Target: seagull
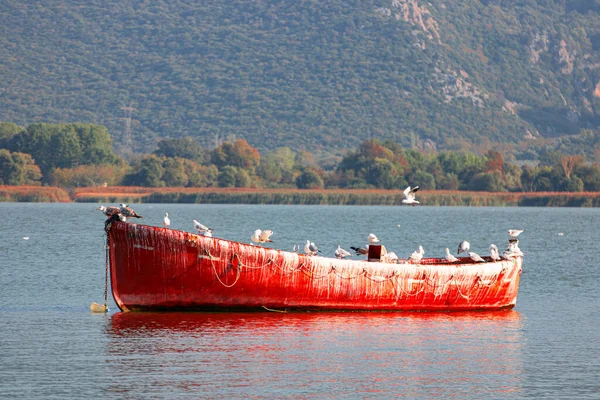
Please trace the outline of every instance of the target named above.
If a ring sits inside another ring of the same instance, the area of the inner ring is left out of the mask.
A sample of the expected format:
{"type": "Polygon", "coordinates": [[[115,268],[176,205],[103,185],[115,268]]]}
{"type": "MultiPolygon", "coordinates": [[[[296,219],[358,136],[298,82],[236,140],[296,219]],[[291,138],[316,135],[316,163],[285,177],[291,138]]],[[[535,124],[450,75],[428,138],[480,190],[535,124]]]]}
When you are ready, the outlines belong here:
{"type": "Polygon", "coordinates": [[[260,234],[259,236],[260,242],[264,243],[265,242],[272,242],[272,240],[270,238],[270,237],[273,233],[273,231],[271,230],[263,230],[260,234]]]}
{"type": "Polygon", "coordinates": [[[126,204],[121,203],[123,204],[120,204],[120,214],[124,216],[126,218],[144,218],[136,212],[126,204]]]}
{"type": "Polygon", "coordinates": [[[390,263],[395,263],[400,258],[393,252],[389,252],[382,256],[382,261],[390,263]]]}
{"type": "Polygon", "coordinates": [[[404,197],[405,197],[402,201],[402,203],[407,204],[414,206],[420,202],[415,199],[416,193],[419,189],[419,185],[412,188],[409,185],[404,191],[404,197]]]}
{"type": "Polygon", "coordinates": [[[349,256],[351,256],[353,255],[344,249],[338,244],[338,246],[335,252],[336,257],[340,259],[342,259],[349,256]]]}
{"type": "Polygon", "coordinates": [[[262,232],[262,230],[258,229],[251,234],[251,241],[255,243],[260,243],[260,236],[262,232]]]}
{"type": "Polygon", "coordinates": [[[516,238],[520,234],[525,231],[523,230],[511,229],[508,230],[508,235],[512,238],[516,238]]]}
{"type": "Polygon", "coordinates": [[[375,234],[371,233],[368,235],[368,239],[369,243],[376,243],[380,242],[380,241],[375,234]]]}
{"type": "Polygon", "coordinates": [[[297,253],[299,250],[299,246],[298,246],[295,244],[294,243],[292,251],[297,253]]]}
{"type": "Polygon", "coordinates": [[[99,210],[108,217],[112,217],[114,215],[118,215],[120,212],[120,208],[115,206],[110,206],[108,207],[104,206],[100,205],[102,206],[97,207],[96,210],[99,210]]]}
{"type": "Polygon", "coordinates": [[[168,211],[167,213],[166,211],[165,216],[163,220],[163,225],[166,229],[170,224],[171,222],[168,216],[168,211]]]}
{"type": "Polygon", "coordinates": [[[361,247],[361,248],[351,246],[350,248],[356,252],[356,255],[367,255],[368,253],[368,245],[365,245],[365,247],[361,247]]]}
{"type": "Polygon", "coordinates": [[[507,249],[503,251],[502,255],[503,256],[501,257],[506,259],[512,257],[519,256],[523,256],[524,254],[520,249],[518,246],[518,239],[514,238],[510,238],[508,246],[507,249]]]}
{"type": "Polygon", "coordinates": [[[22,238],[25,240],[29,240],[31,238],[27,236],[26,236],[22,238]]]}
{"type": "Polygon", "coordinates": [[[446,260],[450,262],[454,262],[458,261],[458,260],[455,256],[450,253],[449,248],[445,248],[446,257],[445,255],[446,260]]]}
{"type": "Polygon", "coordinates": [[[304,250],[307,255],[315,255],[319,252],[321,252],[318,248],[314,243],[307,240],[305,246],[304,245],[304,250]]]}
{"type": "Polygon", "coordinates": [[[418,262],[423,258],[424,252],[424,248],[421,246],[419,246],[419,248],[409,256],[409,259],[414,262],[418,262]]]}
{"type": "Polygon", "coordinates": [[[473,252],[468,252],[469,256],[473,261],[478,262],[485,262],[485,260],[480,256],[477,253],[473,252]]]}
{"type": "Polygon", "coordinates": [[[205,236],[212,237],[212,235],[213,229],[206,226],[197,221],[198,220],[193,219],[193,225],[196,230],[200,235],[205,236]]]}
{"type": "Polygon", "coordinates": [[[460,254],[464,252],[468,252],[470,248],[470,245],[468,241],[462,241],[459,245],[458,247],[457,254],[460,254]]]}
{"type": "Polygon", "coordinates": [[[499,254],[499,251],[496,245],[495,244],[491,244],[489,248],[490,252],[490,257],[491,257],[493,261],[499,261],[501,258],[499,254]]]}

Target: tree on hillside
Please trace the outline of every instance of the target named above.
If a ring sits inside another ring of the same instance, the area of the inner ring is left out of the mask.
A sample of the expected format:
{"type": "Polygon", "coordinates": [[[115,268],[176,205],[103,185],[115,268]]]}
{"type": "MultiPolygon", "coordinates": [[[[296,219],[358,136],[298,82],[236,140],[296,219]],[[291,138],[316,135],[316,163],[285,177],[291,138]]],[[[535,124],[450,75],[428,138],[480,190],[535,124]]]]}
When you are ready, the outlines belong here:
{"type": "Polygon", "coordinates": [[[186,138],[172,139],[164,139],[158,142],[158,149],[154,151],[154,154],[158,156],[173,157],[178,157],[192,160],[198,164],[202,164],[206,162],[208,158],[208,151],[200,145],[197,141],[190,137],[184,137],[186,138]]]}
{"type": "Polygon", "coordinates": [[[244,140],[239,139],[232,143],[228,142],[224,142],[220,147],[214,149],[211,153],[211,162],[219,168],[229,166],[251,170],[260,164],[260,155],[257,149],[252,147],[244,140]]]}
{"type": "Polygon", "coordinates": [[[39,185],[42,175],[40,169],[34,162],[32,158],[29,154],[19,153],[18,152],[12,153],[5,149],[0,149],[0,185],[39,185]]]}

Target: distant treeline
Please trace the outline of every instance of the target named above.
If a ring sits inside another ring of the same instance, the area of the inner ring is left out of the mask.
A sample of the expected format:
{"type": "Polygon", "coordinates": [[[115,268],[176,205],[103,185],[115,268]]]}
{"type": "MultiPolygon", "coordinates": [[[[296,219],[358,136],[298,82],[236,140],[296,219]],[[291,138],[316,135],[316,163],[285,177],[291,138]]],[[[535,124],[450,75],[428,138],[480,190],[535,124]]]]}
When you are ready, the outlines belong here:
{"type": "MultiPolygon", "coordinates": [[[[565,155],[557,151],[544,153],[537,165],[520,166],[505,159],[500,152],[491,149],[482,155],[462,151],[438,152],[407,149],[392,141],[367,140],[332,165],[319,165],[310,153],[283,147],[262,154],[243,140],[225,142],[213,149],[204,148],[191,137],[161,140],[153,154],[140,155],[128,162],[114,153],[109,133],[105,127],[91,124],[56,124],[34,123],[24,128],[11,123],[0,123],[0,185],[40,185],[72,189],[81,187],[118,186],[197,188],[368,189],[403,189],[408,186],[419,185],[422,190],[441,190],[487,192],[600,192],[600,165],[587,162],[583,156],[565,155]]],[[[325,203],[337,202],[332,200],[324,200],[325,203]]]]}

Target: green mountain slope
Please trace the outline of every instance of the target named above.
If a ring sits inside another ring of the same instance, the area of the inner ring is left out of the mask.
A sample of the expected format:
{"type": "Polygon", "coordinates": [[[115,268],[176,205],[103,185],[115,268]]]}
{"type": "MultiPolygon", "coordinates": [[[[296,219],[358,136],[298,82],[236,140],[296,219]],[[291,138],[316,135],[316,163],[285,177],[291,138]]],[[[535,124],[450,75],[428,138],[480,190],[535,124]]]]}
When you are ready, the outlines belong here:
{"type": "Polygon", "coordinates": [[[217,139],[242,138],[261,150],[283,146],[336,154],[368,138],[392,139],[404,145],[438,149],[483,148],[495,143],[507,143],[522,149],[541,139],[583,134],[595,136],[600,122],[600,2],[591,0],[472,0],[456,1],[390,0],[260,1],[195,2],[190,0],[148,1],[53,0],[44,2],[4,1],[0,5],[0,79],[0,120],[19,123],[80,121],[106,125],[120,147],[147,152],[154,149],[159,138],[191,136],[210,147],[217,139]]]}

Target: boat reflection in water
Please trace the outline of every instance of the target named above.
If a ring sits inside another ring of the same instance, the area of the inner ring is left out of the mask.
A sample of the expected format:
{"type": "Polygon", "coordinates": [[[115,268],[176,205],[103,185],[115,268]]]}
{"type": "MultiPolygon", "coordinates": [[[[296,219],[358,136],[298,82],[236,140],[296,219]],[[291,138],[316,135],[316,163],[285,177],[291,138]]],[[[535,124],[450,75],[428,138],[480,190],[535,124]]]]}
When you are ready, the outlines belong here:
{"type": "Polygon", "coordinates": [[[255,397],[312,396],[351,397],[358,394],[378,395],[391,394],[415,397],[449,396],[498,398],[522,394],[523,361],[522,357],[523,339],[522,317],[516,310],[489,312],[421,313],[181,313],[117,313],[113,315],[107,328],[110,367],[120,378],[111,384],[109,391],[135,397],[147,395],[166,396],[176,391],[207,397],[255,397]]]}

